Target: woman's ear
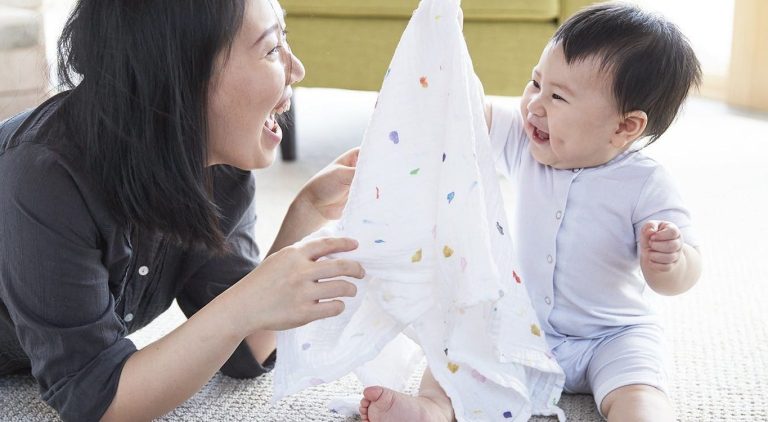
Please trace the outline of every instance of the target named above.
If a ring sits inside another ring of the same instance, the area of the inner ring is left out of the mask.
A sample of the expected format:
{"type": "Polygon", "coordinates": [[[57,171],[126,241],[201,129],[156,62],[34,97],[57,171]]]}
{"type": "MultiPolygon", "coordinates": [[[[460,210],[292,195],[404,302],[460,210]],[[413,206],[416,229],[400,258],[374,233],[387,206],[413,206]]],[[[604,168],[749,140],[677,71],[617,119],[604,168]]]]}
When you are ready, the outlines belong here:
{"type": "Polygon", "coordinates": [[[611,140],[611,144],[620,149],[627,146],[642,136],[646,128],[648,121],[647,115],[644,111],[636,110],[625,114],[619,123],[615,133],[611,140]]]}

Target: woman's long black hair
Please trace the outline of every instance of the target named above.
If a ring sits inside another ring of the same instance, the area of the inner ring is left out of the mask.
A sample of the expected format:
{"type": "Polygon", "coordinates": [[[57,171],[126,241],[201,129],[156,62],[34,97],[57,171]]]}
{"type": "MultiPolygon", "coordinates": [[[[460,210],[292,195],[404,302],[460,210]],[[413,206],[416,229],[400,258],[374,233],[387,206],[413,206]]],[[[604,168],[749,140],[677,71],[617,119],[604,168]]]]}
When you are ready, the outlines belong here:
{"type": "Polygon", "coordinates": [[[59,110],[65,118],[68,137],[80,145],[85,166],[107,198],[109,208],[120,222],[163,232],[186,244],[203,244],[221,252],[225,246],[219,223],[220,213],[212,200],[210,168],[206,167],[208,146],[206,117],[207,93],[219,52],[227,52],[242,23],[246,0],[79,0],[67,22],[58,44],[58,74],[63,87],[72,89],[59,110]]]}

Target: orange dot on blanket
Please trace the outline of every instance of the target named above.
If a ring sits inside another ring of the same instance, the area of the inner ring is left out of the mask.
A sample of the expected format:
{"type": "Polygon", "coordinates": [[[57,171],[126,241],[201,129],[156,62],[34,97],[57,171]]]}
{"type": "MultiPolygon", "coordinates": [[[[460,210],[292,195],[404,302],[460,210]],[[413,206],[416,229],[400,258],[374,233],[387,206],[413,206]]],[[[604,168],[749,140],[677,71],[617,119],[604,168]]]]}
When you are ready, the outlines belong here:
{"type": "Polygon", "coordinates": [[[429,84],[428,82],[428,78],[426,76],[422,76],[419,80],[420,84],[423,88],[428,88],[429,84]]]}

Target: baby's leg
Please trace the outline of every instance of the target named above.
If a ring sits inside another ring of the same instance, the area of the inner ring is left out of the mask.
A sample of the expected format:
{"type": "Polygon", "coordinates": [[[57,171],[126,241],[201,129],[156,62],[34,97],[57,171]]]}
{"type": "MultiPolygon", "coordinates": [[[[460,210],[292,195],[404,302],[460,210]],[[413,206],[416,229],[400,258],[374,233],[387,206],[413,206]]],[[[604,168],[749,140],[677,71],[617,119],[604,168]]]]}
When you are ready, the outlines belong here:
{"type": "Polygon", "coordinates": [[[363,421],[377,422],[382,421],[407,421],[411,420],[440,422],[453,421],[454,417],[450,400],[446,394],[432,375],[428,367],[423,375],[418,396],[411,396],[378,386],[365,388],[364,397],[361,401],[359,410],[363,421]]]}
{"type": "Polygon", "coordinates": [[[674,410],[668,398],[662,391],[647,385],[635,384],[618,388],[609,393],[602,401],[601,410],[609,421],[676,421],[674,410]]]}
{"type": "Polygon", "coordinates": [[[587,373],[596,401],[602,414],[610,421],[676,421],[673,406],[665,393],[667,389],[666,368],[666,344],[661,328],[651,325],[639,325],[627,328],[616,334],[600,340],[591,357],[587,373]]]}

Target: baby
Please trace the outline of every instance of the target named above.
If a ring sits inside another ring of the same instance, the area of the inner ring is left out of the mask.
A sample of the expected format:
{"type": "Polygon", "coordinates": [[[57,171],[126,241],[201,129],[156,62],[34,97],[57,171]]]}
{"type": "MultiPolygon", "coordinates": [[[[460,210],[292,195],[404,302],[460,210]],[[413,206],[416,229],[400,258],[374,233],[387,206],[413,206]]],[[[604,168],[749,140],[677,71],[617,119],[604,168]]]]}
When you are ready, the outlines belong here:
{"type": "MultiPolygon", "coordinates": [[[[627,4],[600,4],[582,10],[560,26],[542,54],[523,93],[519,111],[485,105],[495,160],[514,185],[513,235],[518,256],[520,281],[526,285],[552,352],[566,373],[565,392],[593,394],[600,413],[610,420],[674,421],[674,409],[668,398],[664,338],[660,322],[644,297],[646,286],[663,295],[677,295],[693,287],[701,274],[701,260],[689,215],[669,175],[659,164],[642,154],[637,145],[642,138],[646,146],[659,138],[674,120],[691,87],[700,83],[700,66],[690,46],[678,29],[662,18],[627,4]]],[[[363,420],[451,420],[453,415],[448,398],[427,370],[418,397],[411,397],[380,387],[367,387],[360,408],[363,420]]]]}

